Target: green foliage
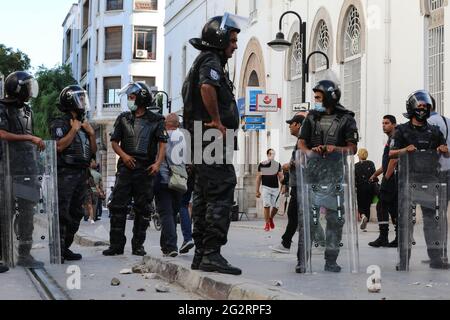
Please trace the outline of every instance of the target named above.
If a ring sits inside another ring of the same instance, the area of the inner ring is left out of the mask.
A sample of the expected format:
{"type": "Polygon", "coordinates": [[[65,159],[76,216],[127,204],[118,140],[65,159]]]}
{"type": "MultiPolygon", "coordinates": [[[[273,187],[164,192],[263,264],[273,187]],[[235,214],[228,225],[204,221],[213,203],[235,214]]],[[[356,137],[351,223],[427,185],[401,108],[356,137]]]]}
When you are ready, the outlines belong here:
{"type": "Polygon", "coordinates": [[[2,44],[0,44],[0,72],[6,77],[11,73],[17,71],[27,71],[30,67],[30,58],[24,53],[19,50],[15,51],[11,48],[9,48],[2,44]]]}
{"type": "Polygon", "coordinates": [[[45,140],[50,139],[49,126],[51,120],[61,115],[60,111],[57,108],[60,92],[67,86],[76,84],[76,80],[73,78],[70,67],[71,66],[65,65],[63,66],[59,66],[52,69],[41,67],[39,69],[35,76],[39,84],[39,88],[40,90],[38,98],[34,99],[31,101],[34,117],[34,134],[44,139],[45,140]]]}

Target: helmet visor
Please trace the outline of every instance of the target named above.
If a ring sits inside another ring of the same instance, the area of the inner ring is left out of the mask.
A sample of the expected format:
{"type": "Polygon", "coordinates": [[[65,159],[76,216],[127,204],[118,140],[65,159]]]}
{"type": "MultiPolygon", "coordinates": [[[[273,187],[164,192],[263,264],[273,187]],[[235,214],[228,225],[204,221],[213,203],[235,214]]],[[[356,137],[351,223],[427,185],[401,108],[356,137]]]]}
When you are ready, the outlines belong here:
{"type": "Polygon", "coordinates": [[[129,95],[138,93],[140,90],[145,89],[138,83],[130,83],[126,85],[119,91],[119,97],[125,96],[129,96],[129,95]]]}
{"type": "Polygon", "coordinates": [[[87,91],[83,91],[75,91],[68,93],[72,95],[72,98],[77,110],[82,111],[86,111],[90,109],[90,104],[88,95],[87,91]]]}
{"type": "Polygon", "coordinates": [[[419,91],[412,95],[410,99],[414,108],[417,108],[422,105],[424,106],[428,106],[432,107],[433,106],[433,102],[428,92],[423,91],[419,91]]]}
{"type": "Polygon", "coordinates": [[[32,78],[28,79],[19,83],[20,85],[27,86],[27,90],[30,98],[37,98],[39,93],[39,85],[36,79],[32,78]]]}
{"type": "Polygon", "coordinates": [[[220,27],[221,30],[234,30],[238,32],[239,33],[249,28],[250,22],[249,18],[244,17],[242,16],[234,15],[229,13],[225,13],[223,16],[222,21],[220,27]]]}

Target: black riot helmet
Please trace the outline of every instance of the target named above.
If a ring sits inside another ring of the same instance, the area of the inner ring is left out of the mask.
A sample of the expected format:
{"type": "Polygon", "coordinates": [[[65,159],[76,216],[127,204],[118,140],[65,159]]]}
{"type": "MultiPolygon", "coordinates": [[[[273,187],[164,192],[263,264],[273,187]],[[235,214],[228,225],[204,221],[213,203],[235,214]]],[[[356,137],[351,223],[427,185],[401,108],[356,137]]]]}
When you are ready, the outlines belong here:
{"type": "Polygon", "coordinates": [[[431,112],[433,105],[433,100],[431,96],[428,91],[422,90],[418,90],[410,95],[407,100],[406,104],[407,112],[404,116],[409,119],[415,117],[419,122],[424,122],[431,116],[431,112]],[[426,106],[426,109],[420,108],[418,106],[426,106]]]}
{"type": "Polygon", "coordinates": [[[7,98],[14,98],[19,100],[23,102],[27,102],[31,98],[37,98],[39,91],[39,86],[36,80],[32,75],[27,72],[23,71],[12,72],[6,79],[5,82],[5,90],[7,98]]]}
{"type": "Polygon", "coordinates": [[[196,49],[201,50],[208,50],[212,49],[221,50],[225,50],[229,46],[230,42],[230,36],[232,31],[240,33],[243,27],[244,29],[248,23],[248,19],[227,13],[225,13],[224,16],[217,16],[210,19],[205,25],[202,31],[201,39],[197,38],[194,38],[189,41],[196,49]]]}
{"type": "Polygon", "coordinates": [[[124,95],[128,96],[135,95],[136,97],[135,105],[139,107],[143,107],[148,108],[155,103],[155,98],[151,90],[147,84],[143,82],[131,82],[122,88],[119,93],[120,97],[124,95]]]}
{"type": "Polygon", "coordinates": [[[58,109],[63,113],[67,113],[72,111],[76,112],[80,119],[83,119],[86,113],[89,108],[89,99],[87,91],[81,87],[77,85],[72,85],[63,89],[61,93],[60,93],[58,109]]]}
{"type": "Polygon", "coordinates": [[[341,98],[341,91],[337,85],[333,81],[327,80],[321,80],[323,81],[319,81],[313,89],[314,92],[322,92],[324,95],[324,106],[327,107],[335,107],[339,102],[341,98]]]}

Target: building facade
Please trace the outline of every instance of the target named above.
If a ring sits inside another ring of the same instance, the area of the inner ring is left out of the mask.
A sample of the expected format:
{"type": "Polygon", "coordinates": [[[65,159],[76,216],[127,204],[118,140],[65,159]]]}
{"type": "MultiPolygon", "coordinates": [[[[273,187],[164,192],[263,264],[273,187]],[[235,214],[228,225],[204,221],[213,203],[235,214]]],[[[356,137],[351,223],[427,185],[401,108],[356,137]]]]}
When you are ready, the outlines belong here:
{"type": "Polygon", "coordinates": [[[164,0],[79,0],[77,4],[73,5],[63,24],[64,32],[63,63],[71,65],[73,75],[80,85],[89,92],[91,108],[89,112],[89,117],[96,125],[99,150],[97,157],[98,161],[101,165],[103,176],[108,193],[115,182],[117,158],[109,142],[109,135],[112,130],[115,120],[120,113],[127,110],[126,99],[120,99],[117,94],[123,86],[132,81],[144,81],[151,87],[163,88],[164,30],[164,0]]]}
{"type": "MultiPolygon", "coordinates": [[[[244,188],[248,198],[245,204],[251,207],[255,205],[253,184],[256,164],[265,158],[266,150],[271,147],[277,151],[279,162],[288,163],[296,140],[290,136],[286,121],[295,114],[295,108],[301,103],[302,83],[302,55],[318,50],[326,53],[329,57],[331,70],[337,78],[343,93],[342,104],[355,112],[361,138],[359,146],[369,149],[369,158],[379,165],[386,138],[381,129],[382,116],[393,113],[403,123],[407,96],[417,89],[427,89],[436,97],[439,112],[450,116],[450,83],[444,80],[450,78],[450,48],[443,43],[449,43],[450,32],[446,32],[450,25],[448,0],[235,0],[231,1],[203,0],[172,0],[167,3],[165,26],[165,69],[166,85],[172,92],[174,110],[182,108],[181,88],[186,72],[199,52],[187,43],[191,37],[198,37],[204,24],[208,18],[228,12],[248,17],[251,25],[239,35],[239,48],[229,65],[230,73],[235,84],[237,98],[246,98],[247,87],[261,87],[265,93],[278,94],[282,101],[282,108],[276,113],[267,114],[267,129],[259,132],[249,131],[239,133],[240,149],[236,156],[236,166],[240,180],[240,187],[244,188]],[[287,40],[293,44],[287,52],[279,53],[268,47],[267,43],[274,39],[279,29],[279,18],[287,10],[297,11],[307,25],[305,46],[301,42],[299,18],[289,14],[283,19],[282,28],[287,40]]],[[[313,99],[311,89],[315,82],[328,76],[325,58],[315,54],[310,61],[310,76],[306,88],[306,101],[313,99]]]]}

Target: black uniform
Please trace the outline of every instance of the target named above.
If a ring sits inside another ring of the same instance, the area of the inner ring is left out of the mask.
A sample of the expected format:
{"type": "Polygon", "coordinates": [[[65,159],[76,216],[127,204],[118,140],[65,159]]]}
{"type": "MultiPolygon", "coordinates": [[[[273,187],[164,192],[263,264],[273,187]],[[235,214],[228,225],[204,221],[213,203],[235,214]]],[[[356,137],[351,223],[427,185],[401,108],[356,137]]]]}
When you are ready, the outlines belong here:
{"type": "MultiPolygon", "coordinates": [[[[391,144],[391,150],[399,150],[407,147],[412,144],[419,150],[435,150],[442,145],[446,145],[446,140],[438,127],[431,125],[426,122],[424,126],[414,126],[411,121],[397,127],[394,137],[391,144]]],[[[436,229],[440,227],[436,224],[435,215],[436,213],[435,204],[436,206],[434,197],[431,202],[423,200],[418,202],[421,206],[423,214],[425,239],[427,246],[427,252],[432,262],[441,261],[442,253],[442,249],[446,252],[446,248],[436,248],[435,243],[440,242],[440,232],[436,229]]],[[[409,163],[410,169],[409,174],[418,182],[423,182],[432,175],[439,171],[439,160],[437,154],[430,158],[429,154],[423,154],[426,158],[420,163],[409,163]]],[[[400,265],[406,263],[401,259],[406,259],[405,255],[401,255],[400,265]]],[[[419,157],[409,158],[415,160],[420,159],[419,157]]],[[[399,247],[404,247],[404,244],[399,243],[399,247]]],[[[405,240],[399,238],[399,242],[405,240]]],[[[404,227],[400,224],[399,228],[404,227]]]]}
{"type": "Polygon", "coordinates": [[[154,178],[148,174],[148,168],[155,163],[158,152],[158,146],[160,142],[167,143],[168,137],[165,127],[164,117],[147,110],[143,116],[138,118],[134,116],[131,112],[127,112],[120,115],[116,121],[113,132],[111,136],[111,141],[119,143],[124,152],[136,159],[136,168],[132,170],[126,167],[121,158],[117,168],[116,181],[109,207],[111,215],[111,219],[110,242],[111,248],[117,252],[122,252],[126,244],[125,229],[129,203],[134,199],[134,208],[135,214],[132,244],[133,251],[141,249],[146,239],[146,232],[149,226],[149,222],[151,218],[151,211],[148,206],[154,197],[153,190],[154,178]]]}
{"type": "MultiPolygon", "coordinates": [[[[342,106],[338,104],[331,115],[312,111],[304,121],[300,135],[300,139],[305,141],[306,145],[310,149],[323,145],[331,145],[341,147],[347,147],[348,143],[357,145],[359,140],[357,128],[353,113],[347,110],[342,106]]],[[[326,244],[325,259],[328,264],[335,264],[339,255],[344,221],[339,219],[337,208],[333,205],[320,204],[328,209],[326,217],[327,222],[326,231],[326,244]]],[[[318,158],[313,159],[305,170],[311,181],[320,181],[322,174],[339,184],[344,173],[340,169],[343,167],[341,155],[333,154],[324,159],[318,158]]],[[[299,237],[299,251],[304,248],[303,237],[299,237]]],[[[300,231],[304,230],[303,222],[303,218],[299,217],[300,231]]],[[[316,230],[313,226],[311,230],[316,230]]],[[[314,234],[313,238],[317,238],[314,234]]]]}
{"type": "MultiPolygon", "coordinates": [[[[9,142],[10,162],[10,173],[13,178],[13,186],[14,199],[12,200],[18,210],[18,228],[17,233],[19,244],[18,250],[19,258],[29,256],[32,245],[32,236],[34,228],[33,221],[34,209],[40,198],[40,183],[37,176],[38,172],[36,146],[29,142],[9,142]]],[[[30,107],[15,100],[0,100],[0,129],[18,135],[32,135],[32,112],[30,107]]],[[[2,224],[2,233],[10,234],[11,230],[6,229],[8,226],[2,224]]],[[[1,195],[0,198],[2,206],[4,203],[5,190],[0,190],[1,195]]],[[[0,220],[4,214],[13,214],[13,212],[0,212],[0,220]]],[[[4,157],[0,153],[0,161],[5,161],[4,157]]],[[[0,179],[6,179],[2,177],[0,171],[0,179]]],[[[0,254],[2,245],[0,242],[0,254]]]]}
{"type": "MultiPolygon", "coordinates": [[[[394,175],[388,180],[385,178],[383,178],[380,189],[380,210],[377,210],[378,215],[378,219],[380,226],[380,234],[383,236],[388,237],[389,229],[389,214],[395,227],[396,234],[397,236],[398,228],[397,222],[398,214],[398,203],[397,172],[395,169],[394,175]]],[[[384,150],[383,157],[383,175],[385,176],[387,172],[390,159],[389,160],[389,155],[390,147],[392,143],[392,138],[389,138],[384,150]]]]}
{"type": "MultiPolygon", "coordinates": [[[[69,147],[57,155],[58,177],[58,195],[59,217],[60,230],[61,250],[64,255],[73,243],[75,234],[78,232],[81,221],[84,215],[83,205],[89,187],[88,182],[90,161],[93,155],[89,136],[86,131],[82,128],[78,132],[69,147]]],[[[71,129],[70,121],[72,117],[69,113],[52,121],[50,125],[50,132],[53,140],[58,141],[65,137],[71,129]]]]}
{"type": "MultiPolygon", "coordinates": [[[[236,145],[236,140],[230,143],[232,150],[224,148],[224,155],[223,164],[201,164],[195,163],[195,173],[196,177],[193,200],[193,236],[196,247],[196,258],[201,260],[201,257],[220,253],[220,248],[226,244],[231,220],[231,211],[234,200],[234,193],[237,182],[234,166],[229,163],[229,155],[234,152],[236,145]]],[[[200,87],[205,84],[214,86],[217,92],[219,113],[222,124],[228,129],[238,130],[239,124],[239,115],[233,91],[233,85],[224,69],[225,63],[218,53],[211,51],[203,51],[195,61],[184,87],[184,97],[185,105],[192,104],[194,120],[204,124],[212,121],[201,98],[200,87]]],[[[194,145],[193,155],[209,146],[209,142],[203,142],[202,145],[194,145]]],[[[186,128],[194,135],[193,128],[186,122],[186,128]]]]}

